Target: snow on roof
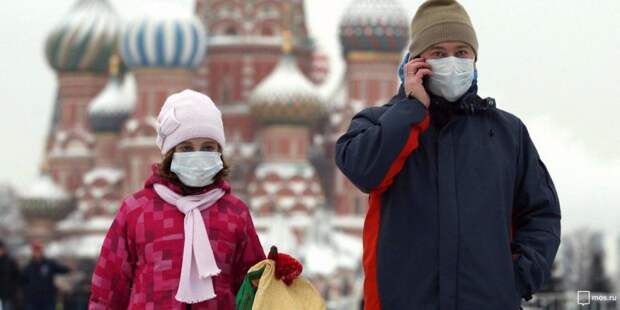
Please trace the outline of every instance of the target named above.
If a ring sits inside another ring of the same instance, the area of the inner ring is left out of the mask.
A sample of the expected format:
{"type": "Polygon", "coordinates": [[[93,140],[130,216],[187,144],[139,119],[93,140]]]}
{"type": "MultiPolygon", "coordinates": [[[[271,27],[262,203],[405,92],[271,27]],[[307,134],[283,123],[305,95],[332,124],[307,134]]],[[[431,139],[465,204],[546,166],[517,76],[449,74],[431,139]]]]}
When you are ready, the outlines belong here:
{"type": "Polygon", "coordinates": [[[244,159],[252,158],[258,150],[257,144],[254,142],[238,142],[233,140],[229,144],[227,140],[227,142],[224,151],[225,156],[238,156],[244,159]]]}
{"type": "Polygon", "coordinates": [[[62,144],[71,138],[75,139],[76,138],[80,139],[88,143],[92,143],[95,142],[95,137],[88,131],[82,128],[78,127],[79,128],[74,128],[69,131],[61,130],[57,131],[54,137],[56,143],[62,144]]]}
{"type": "Polygon", "coordinates": [[[139,124],[137,119],[133,118],[130,118],[125,124],[125,129],[130,133],[134,132],[138,127],[139,124]]]}
{"type": "Polygon", "coordinates": [[[348,95],[348,83],[346,74],[346,70],[343,68],[338,71],[330,71],[329,75],[324,83],[319,86],[319,91],[329,104],[330,106],[342,104],[347,99],[348,95]]]}
{"type": "Polygon", "coordinates": [[[337,231],[332,222],[336,219],[332,213],[327,213],[319,209],[314,214],[310,215],[302,213],[277,213],[272,216],[254,216],[254,223],[259,231],[259,237],[264,249],[268,249],[273,245],[277,246],[281,252],[290,254],[302,260],[304,267],[304,273],[311,275],[331,275],[338,269],[359,270],[363,252],[362,239],[337,231]],[[298,244],[293,229],[303,229],[305,236],[298,244]]]}
{"type": "Polygon", "coordinates": [[[122,93],[124,97],[125,98],[133,103],[135,103],[137,95],[137,87],[135,77],[133,73],[129,72],[124,75],[123,80],[122,89],[122,93]]]}
{"type": "Polygon", "coordinates": [[[71,237],[66,238],[50,243],[46,248],[46,254],[50,257],[57,257],[61,256],[65,257],[90,258],[98,258],[105,236],[104,234],[88,234],[90,235],[71,237]]]}
{"type": "Polygon", "coordinates": [[[343,119],[343,117],[342,113],[335,113],[331,114],[329,119],[332,126],[340,125],[343,119]]]}
{"type": "Polygon", "coordinates": [[[266,194],[274,194],[282,188],[284,186],[278,182],[263,182],[262,187],[263,185],[263,189],[268,193],[266,194]]]}
{"type": "Polygon", "coordinates": [[[290,98],[295,98],[305,102],[314,103],[320,103],[319,91],[317,87],[299,70],[294,57],[290,55],[285,55],[280,61],[274,70],[260,83],[255,88],[250,98],[253,104],[261,104],[278,103],[283,102],[288,103],[290,98]]]}
{"type": "Polygon", "coordinates": [[[103,179],[109,183],[112,184],[116,183],[121,180],[124,175],[124,171],[119,169],[113,168],[109,168],[96,168],[91,170],[84,175],[83,180],[86,185],[88,185],[92,183],[98,179],[103,179]]]}
{"type": "Polygon", "coordinates": [[[273,200],[275,204],[278,209],[287,210],[291,209],[297,205],[301,205],[309,210],[313,209],[322,204],[325,200],[321,197],[311,196],[282,196],[271,198],[268,196],[258,196],[250,198],[250,205],[254,210],[259,209],[264,206],[270,201],[273,200]]]}
{"type": "Polygon", "coordinates": [[[55,183],[49,175],[44,174],[37,178],[34,183],[21,190],[20,193],[21,198],[25,199],[34,200],[65,200],[70,198],[64,189],[55,183]]]}
{"type": "MultiPolygon", "coordinates": [[[[141,123],[138,119],[134,118],[131,118],[125,122],[125,129],[126,129],[128,133],[132,133],[136,131],[142,124],[141,123]]],[[[144,124],[145,124],[152,127],[153,129],[157,130],[158,126],[158,122],[156,118],[152,116],[146,116],[148,117],[144,117],[144,124]]]]}
{"type": "Polygon", "coordinates": [[[303,259],[304,273],[311,275],[321,274],[322,275],[330,275],[338,268],[338,262],[337,255],[333,248],[326,245],[314,244],[310,244],[303,247],[302,251],[303,259]]]}
{"type": "Polygon", "coordinates": [[[79,210],[74,212],[66,218],[58,223],[56,227],[59,231],[67,232],[74,231],[88,231],[103,232],[107,231],[111,224],[114,219],[110,216],[96,216],[85,220],[82,210],[79,210]]]}
{"type": "Polygon", "coordinates": [[[301,194],[306,189],[308,185],[307,182],[296,181],[294,182],[290,182],[289,184],[289,188],[296,194],[301,194]]]}
{"type": "Polygon", "coordinates": [[[271,163],[267,162],[263,162],[256,168],[255,173],[257,178],[261,179],[270,174],[274,174],[278,176],[283,179],[289,179],[295,176],[300,176],[307,179],[313,177],[315,174],[315,169],[310,163],[306,162],[293,163],[291,162],[275,162],[271,163]]]}
{"type": "Polygon", "coordinates": [[[312,216],[304,212],[290,212],[287,220],[292,227],[307,227],[311,225],[312,223],[312,216]]]}
{"type": "Polygon", "coordinates": [[[144,136],[137,136],[139,137],[129,138],[125,138],[120,141],[119,146],[120,147],[133,147],[150,146],[154,146],[156,145],[154,137],[144,136]]]}
{"type": "Polygon", "coordinates": [[[315,173],[314,167],[308,162],[264,162],[259,164],[255,171],[256,181],[250,183],[248,187],[250,194],[250,206],[255,210],[273,204],[279,209],[284,210],[288,210],[300,205],[307,210],[313,209],[324,203],[325,199],[321,190],[321,187],[315,173]],[[269,175],[274,175],[278,177],[276,180],[267,180],[269,175]],[[301,177],[303,180],[290,180],[294,177],[301,177]],[[309,187],[311,192],[304,194],[309,187]]]}
{"type": "Polygon", "coordinates": [[[394,0],[353,0],[345,11],[342,21],[342,25],[395,25],[399,26],[404,25],[408,25],[408,21],[407,16],[404,12],[403,8],[394,0]]]}
{"type": "Polygon", "coordinates": [[[304,265],[304,271],[312,275],[328,275],[333,273],[339,268],[354,270],[358,269],[361,262],[362,254],[362,244],[361,240],[354,240],[358,238],[345,236],[342,234],[330,232],[330,239],[326,242],[310,242],[302,246],[300,250],[304,265]],[[342,237],[351,238],[351,240],[345,239],[338,239],[342,237]]]}
{"type": "Polygon", "coordinates": [[[332,219],[332,224],[337,227],[342,228],[362,228],[364,223],[364,217],[351,215],[352,216],[339,216],[332,219]]]}
{"type": "Polygon", "coordinates": [[[89,105],[89,114],[117,114],[130,113],[134,107],[136,97],[135,92],[136,92],[135,79],[132,74],[127,74],[123,80],[122,85],[117,77],[111,77],[102,91],[93,99],[89,105]]]}
{"type": "Polygon", "coordinates": [[[256,143],[244,143],[240,145],[240,153],[243,158],[247,158],[252,156],[255,154],[258,149],[256,143]]]}
{"type": "Polygon", "coordinates": [[[238,36],[218,35],[209,37],[207,43],[209,46],[228,45],[263,45],[280,47],[282,44],[282,36],[238,36]]]}
{"type": "Polygon", "coordinates": [[[362,242],[361,238],[359,238],[343,233],[335,232],[331,234],[331,239],[340,251],[354,257],[361,258],[363,249],[362,242]]]}
{"type": "Polygon", "coordinates": [[[270,198],[267,196],[262,196],[258,197],[251,197],[250,200],[250,205],[252,209],[256,210],[258,209],[270,201],[270,198]]]}
{"type": "Polygon", "coordinates": [[[263,249],[268,249],[272,246],[277,246],[279,251],[293,255],[295,250],[298,248],[297,243],[297,239],[292,230],[292,227],[288,219],[281,214],[277,214],[269,218],[263,218],[261,225],[266,228],[266,232],[258,234],[262,245],[263,245],[263,249]]]}
{"type": "Polygon", "coordinates": [[[222,114],[230,114],[228,115],[236,114],[240,114],[244,115],[249,113],[250,109],[246,103],[233,103],[235,102],[223,105],[216,104],[220,110],[222,114]]]}

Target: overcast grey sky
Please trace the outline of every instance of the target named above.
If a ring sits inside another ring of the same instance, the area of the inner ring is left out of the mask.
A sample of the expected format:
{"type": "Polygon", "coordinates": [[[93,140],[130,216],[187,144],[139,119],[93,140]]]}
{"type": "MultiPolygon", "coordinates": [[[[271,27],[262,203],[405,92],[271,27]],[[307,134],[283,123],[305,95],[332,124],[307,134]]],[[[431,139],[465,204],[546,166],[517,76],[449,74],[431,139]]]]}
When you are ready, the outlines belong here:
{"type": "MultiPolygon", "coordinates": [[[[476,28],[480,45],[478,64],[481,95],[495,97],[499,107],[520,116],[529,128],[534,141],[556,184],[562,204],[565,231],[584,226],[602,228],[617,233],[620,220],[620,106],[620,37],[620,0],[599,0],[593,1],[571,0],[524,1],[510,0],[463,0],[476,28]]],[[[3,1],[0,13],[0,97],[2,116],[0,135],[2,143],[0,181],[25,186],[37,176],[56,86],[55,76],[44,59],[43,46],[48,32],[67,12],[76,0],[55,0],[51,1],[3,1]]],[[[337,36],[338,22],[350,0],[306,0],[306,8],[310,31],[322,49],[329,54],[333,73],[339,74],[343,68],[337,36]]],[[[140,8],[146,0],[112,0],[113,4],[121,16],[129,18],[140,14],[140,8]]],[[[422,0],[400,0],[410,18],[422,0]]],[[[177,0],[190,8],[192,0],[177,0]]]]}

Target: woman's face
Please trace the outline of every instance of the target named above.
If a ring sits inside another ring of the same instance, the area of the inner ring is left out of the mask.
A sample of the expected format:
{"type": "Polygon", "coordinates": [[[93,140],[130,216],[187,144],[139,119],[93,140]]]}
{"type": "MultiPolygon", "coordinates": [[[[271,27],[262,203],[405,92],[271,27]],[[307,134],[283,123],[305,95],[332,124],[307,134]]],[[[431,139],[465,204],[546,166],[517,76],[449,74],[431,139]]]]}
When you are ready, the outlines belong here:
{"type": "Polygon", "coordinates": [[[198,151],[217,152],[221,152],[218,144],[215,140],[208,138],[194,138],[185,141],[175,146],[174,151],[177,152],[191,152],[198,151]]]}

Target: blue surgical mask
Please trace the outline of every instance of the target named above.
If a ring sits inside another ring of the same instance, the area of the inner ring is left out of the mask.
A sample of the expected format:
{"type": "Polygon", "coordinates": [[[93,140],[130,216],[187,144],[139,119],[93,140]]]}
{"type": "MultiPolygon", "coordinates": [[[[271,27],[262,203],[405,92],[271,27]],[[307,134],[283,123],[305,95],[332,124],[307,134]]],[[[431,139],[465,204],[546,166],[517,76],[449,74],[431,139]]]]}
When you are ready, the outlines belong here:
{"type": "Polygon", "coordinates": [[[452,56],[443,58],[427,60],[427,63],[431,65],[433,73],[429,78],[427,89],[434,94],[442,97],[451,102],[455,102],[464,95],[471,86],[473,82],[475,74],[475,65],[473,59],[461,58],[452,56]]]}
{"type": "MultiPolygon", "coordinates": [[[[409,61],[410,54],[408,51],[403,58],[402,62],[401,63],[398,68],[398,75],[401,83],[404,84],[405,80],[405,66],[409,61]]],[[[473,82],[477,82],[478,78],[478,72],[477,68],[474,68],[473,77],[473,82]]]]}
{"type": "Polygon", "coordinates": [[[220,152],[209,152],[197,151],[195,152],[175,152],[171,164],[171,171],[175,173],[181,182],[186,185],[192,187],[202,187],[211,184],[215,175],[224,168],[220,152]]]}

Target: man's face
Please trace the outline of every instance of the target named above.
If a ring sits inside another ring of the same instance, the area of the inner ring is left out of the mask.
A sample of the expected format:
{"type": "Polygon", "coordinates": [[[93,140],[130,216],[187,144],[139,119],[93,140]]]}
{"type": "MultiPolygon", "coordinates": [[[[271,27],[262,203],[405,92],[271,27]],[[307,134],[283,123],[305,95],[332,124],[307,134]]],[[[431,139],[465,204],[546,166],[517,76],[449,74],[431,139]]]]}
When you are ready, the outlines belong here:
{"type": "Polygon", "coordinates": [[[423,52],[420,57],[427,60],[432,59],[436,59],[454,56],[458,58],[466,58],[471,59],[475,58],[475,53],[472,47],[465,43],[456,41],[449,41],[440,43],[434,45],[423,52]]]}
{"type": "Polygon", "coordinates": [[[32,251],[32,258],[36,260],[38,260],[42,258],[43,256],[43,250],[38,248],[33,248],[32,251]]]}

